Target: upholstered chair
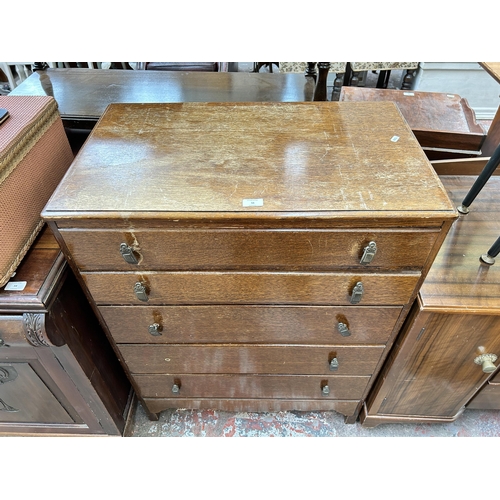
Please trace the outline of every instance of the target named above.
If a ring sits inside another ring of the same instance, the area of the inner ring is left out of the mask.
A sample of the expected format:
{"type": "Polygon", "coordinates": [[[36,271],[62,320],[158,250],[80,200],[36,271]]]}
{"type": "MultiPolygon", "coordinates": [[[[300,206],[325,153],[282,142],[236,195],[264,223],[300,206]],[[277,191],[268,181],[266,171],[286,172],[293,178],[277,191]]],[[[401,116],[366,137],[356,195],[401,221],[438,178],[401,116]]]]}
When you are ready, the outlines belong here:
{"type": "Polygon", "coordinates": [[[350,76],[347,84],[353,86],[358,86],[360,79],[360,73],[366,71],[380,71],[379,77],[377,83],[377,88],[387,88],[387,85],[391,70],[406,70],[402,80],[401,88],[406,90],[411,89],[412,81],[419,64],[418,62],[350,62],[349,65],[350,76]]]}

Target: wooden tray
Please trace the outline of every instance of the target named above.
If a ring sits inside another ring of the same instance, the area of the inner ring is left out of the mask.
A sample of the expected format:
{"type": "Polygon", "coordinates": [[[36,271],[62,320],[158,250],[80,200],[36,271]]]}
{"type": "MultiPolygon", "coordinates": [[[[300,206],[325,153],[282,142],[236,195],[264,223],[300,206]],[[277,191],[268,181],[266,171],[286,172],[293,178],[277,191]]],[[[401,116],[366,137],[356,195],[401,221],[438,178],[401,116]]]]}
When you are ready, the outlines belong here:
{"type": "Polygon", "coordinates": [[[436,158],[444,150],[466,154],[478,154],[485,138],[485,133],[483,129],[476,121],[474,112],[468,104],[467,100],[455,94],[366,88],[352,87],[342,87],[339,101],[390,101],[395,102],[424,150],[436,150],[436,158]]]}

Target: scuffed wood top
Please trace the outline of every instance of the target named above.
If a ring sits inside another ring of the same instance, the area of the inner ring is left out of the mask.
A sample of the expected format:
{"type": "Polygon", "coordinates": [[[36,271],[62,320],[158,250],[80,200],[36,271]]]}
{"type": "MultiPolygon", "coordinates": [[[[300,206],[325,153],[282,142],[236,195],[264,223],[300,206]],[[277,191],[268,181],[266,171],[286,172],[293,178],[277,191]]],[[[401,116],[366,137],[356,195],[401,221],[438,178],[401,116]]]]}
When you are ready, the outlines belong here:
{"type": "Polygon", "coordinates": [[[410,91],[390,89],[380,89],[357,87],[345,87],[341,89],[340,101],[395,101],[412,130],[426,130],[437,132],[466,133],[484,135],[484,130],[476,121],[475,116],[466,99],[456,94],[429,92],[410,91]]]}
{"type": "Polygon", "coordinates": [[[108,212],[164,214],[168,212],[226,212],[259,214],[265,212],[354,212],[373,217],[375,212],[415,217],[417,212],[439,212],[439,217],[454,218],[456,214],[440,181],[396,106],[387,102],[364,103],[309,102],[305,103],[237,103],[113,104],[109,106],[46,207],[43,215],[48,218],[68,212],[108,212]],[[262,206],[243,207],[243,200],[262,199],[262,206]]]}
{"type": "MultiPolygon", "coordinates": [[[[500,177],[491,177],[470,207],[470,213],[455,221],[446,238],[421,288],[421,302],[425,308],[442,312],[454,312],[500,314],[500,255],[494,265],[489,266],[480,262],[479,257],[489,249],[500,235],[500,177]]],[[[460,205],[477,177],[472,176],[442,176],[442,180],[456,206],[460,205]]]]}

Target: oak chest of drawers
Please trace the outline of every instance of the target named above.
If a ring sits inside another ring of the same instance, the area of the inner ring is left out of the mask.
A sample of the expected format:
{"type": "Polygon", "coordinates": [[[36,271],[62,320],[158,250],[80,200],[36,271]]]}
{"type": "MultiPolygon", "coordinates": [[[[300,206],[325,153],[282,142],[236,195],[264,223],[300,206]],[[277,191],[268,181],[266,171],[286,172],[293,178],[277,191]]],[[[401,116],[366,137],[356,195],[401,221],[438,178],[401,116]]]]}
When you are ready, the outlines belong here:
{"type": "Polygon", "coordinates": [[[257,103],[110,104],[43,212],[108,332],[139,398],[152,419],[166,408],[211,408],[232,411],[337,410],[353,421],[456,214],[439,180],[400,113],[393,103],[257,103]]]}

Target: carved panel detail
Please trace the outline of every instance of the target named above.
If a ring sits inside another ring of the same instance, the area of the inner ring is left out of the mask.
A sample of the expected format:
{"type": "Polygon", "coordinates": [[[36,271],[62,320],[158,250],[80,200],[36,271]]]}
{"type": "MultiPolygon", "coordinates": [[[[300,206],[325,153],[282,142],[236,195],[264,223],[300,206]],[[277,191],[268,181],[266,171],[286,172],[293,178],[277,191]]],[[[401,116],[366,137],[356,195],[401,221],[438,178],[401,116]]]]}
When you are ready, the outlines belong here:
{"type": "MultiPolygon", "coordinates": [[[[2,384],[15,380],[18,376],[17,372],[14,367],[0,367],[0,384],[2,384]]],[[[19,410],[11,406],[4,401],[0,397],[0,411],[13,412],[18,412],[19,410]]]]}
{"type": "Polygon", "coordinates": [[[44,335],[44,314],[27,313],[23,313],[23,321],[25,329],[25,336],[29,343],[35,347],[51,346],[51,345],[46,339],[44,335]]]}

